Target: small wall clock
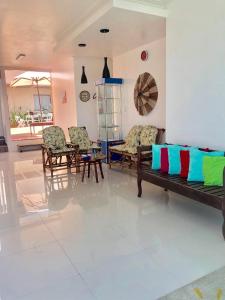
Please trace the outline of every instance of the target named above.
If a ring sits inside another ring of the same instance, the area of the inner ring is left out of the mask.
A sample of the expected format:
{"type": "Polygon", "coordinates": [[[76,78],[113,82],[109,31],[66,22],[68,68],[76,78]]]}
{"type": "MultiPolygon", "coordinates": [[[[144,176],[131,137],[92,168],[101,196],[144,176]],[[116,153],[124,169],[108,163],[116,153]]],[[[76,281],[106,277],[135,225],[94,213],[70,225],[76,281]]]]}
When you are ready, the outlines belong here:
{"type": "Polygon", "coordinates": [[[84,90],[85,91],[81,91],[79,96],[81,101],[84,102],[86,102],[90,100],[90,93],[88,91],[84,90]]]}
{"type": "Polygon", "coordinates": [[[141,60],[143,61],[147,61],[148,59],[148,51],[147,50],[143,50],[141,53],[141,60]]]}

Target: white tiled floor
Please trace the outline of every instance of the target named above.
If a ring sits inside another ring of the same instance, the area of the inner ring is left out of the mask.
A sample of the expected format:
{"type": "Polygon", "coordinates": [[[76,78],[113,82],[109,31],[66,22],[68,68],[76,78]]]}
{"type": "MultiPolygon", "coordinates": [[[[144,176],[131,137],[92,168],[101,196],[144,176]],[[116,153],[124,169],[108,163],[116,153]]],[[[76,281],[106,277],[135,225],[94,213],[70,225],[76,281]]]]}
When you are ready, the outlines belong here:
{"type": "Polygon", "coordinates": [[[0,300],[31,300],[35,299],[48,300],[68,300],[72,299],[83,300],[146,300],[153,300],[225,265],[225,243],[221,235],[222,217],[220,212],[175,194],[165,193],[162,189],[147,183],[143,184],[143,199],[136,198],[137,190],[135,177],[118,171],[105,169],[105,180],[96,185],[94,177],[81,183],[80,175],[56,175],[53,181],[49,178],[44,180],[39,152],[24,153],[0,154],[0,300]]]}

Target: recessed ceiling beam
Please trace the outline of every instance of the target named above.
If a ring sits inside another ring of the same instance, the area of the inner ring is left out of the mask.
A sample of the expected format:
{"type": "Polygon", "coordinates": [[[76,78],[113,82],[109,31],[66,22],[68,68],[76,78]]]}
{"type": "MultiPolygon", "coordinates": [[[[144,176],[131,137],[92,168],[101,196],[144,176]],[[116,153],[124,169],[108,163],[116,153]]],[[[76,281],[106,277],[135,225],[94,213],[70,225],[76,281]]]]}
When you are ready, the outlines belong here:
{"type": "Polygon", "coordinates": [[[54,46],[54,51],[58,50],[67,44],[75,40],[75,38],[88,28],[100,18],[108,12],[113,6],[113,0],[109,0],[106,4],[101,6],[93,12],[91,13],[83,19],[84,20],[79,23],[81,24],[75,25],[73,26],[62,34],[62,39],[58,38],[58,43],[57,41],[55,48],[54,46]]]}
{"type": "Polygon", "coordinates": [[[164,8],[159,7],[150,3],[137,1],[123,0],[113,0],[113,6],[119,8],[133,11],[142,13],[149,14],[162,17],[167,17],[168,15],[168,10],[164,8]]]}
{"type": "Polygon", "coordinates": [[[65,45],[69,45],[73,48],[73,41],[83,32],[87,29],[99,19],[106,14],[109,10],[113,8],[117,8],[147,14],[161,17],[166,18],[168,14],[168,12],[166,8],[154,5],[150,2],[131,0],[108,0],[105,4],[100,6],[86,16],[79,24],[75,24],[62,33],[58,38],[56,44],[54,48],[54,53],[65,47],[65,45]]]}

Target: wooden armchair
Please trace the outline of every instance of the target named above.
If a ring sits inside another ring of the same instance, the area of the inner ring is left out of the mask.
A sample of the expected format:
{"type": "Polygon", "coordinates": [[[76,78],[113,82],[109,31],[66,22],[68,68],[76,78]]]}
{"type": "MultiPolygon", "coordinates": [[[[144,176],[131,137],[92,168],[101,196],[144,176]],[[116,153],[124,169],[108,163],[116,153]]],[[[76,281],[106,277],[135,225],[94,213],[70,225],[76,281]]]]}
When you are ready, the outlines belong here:
{"type": "Polygon", "coordinates": [[[53,171],[59,169],[67,168],[67,169],[71,170],[72,164],[73,161],[78,152],[78,147],[70,144],[67,144],[63,130],[57,126],[51,126],[43,129],[43,139],[44,143],[42,146],[42,150],[43,170],[45,174],[47,169],[49,169],[51,173],[51,177],[53,177],[53,171]]]}
{"type": "Polygon", "coordinates": [[[148,147],[154,143],[161,143],[165,130],[166,129],[159,129],[155,127],[150,125],[142,126],[138,125],[140,126],[134,126],[130,131],[127,136],[123,145],[114,146],[109,148],[109,166],[111,169],[112,163],[111,158],[113,153],[115,153],[121,155],[120,163],[121,165],[128,164],[128,165],[130,169],[133,164],[137,165],[137,149],[140,145],[144,146],[148,146],[148,147]]]}
{"type": "Polygon", "coordinates": [[[86,154],[92,152],[93,149],[97,150],[95,151],[100,151],[101,149],[97,144],[90,140],[86,127],[75,127],[75,126],[68,128],[68,129],[71,145],[75,147],[78,147],[78,154],[73,162],[76,165],[77,169],[76,169],[78,173],[80,171],[80,167],[83,162],[82,158],[82,154],[86,154]]]}

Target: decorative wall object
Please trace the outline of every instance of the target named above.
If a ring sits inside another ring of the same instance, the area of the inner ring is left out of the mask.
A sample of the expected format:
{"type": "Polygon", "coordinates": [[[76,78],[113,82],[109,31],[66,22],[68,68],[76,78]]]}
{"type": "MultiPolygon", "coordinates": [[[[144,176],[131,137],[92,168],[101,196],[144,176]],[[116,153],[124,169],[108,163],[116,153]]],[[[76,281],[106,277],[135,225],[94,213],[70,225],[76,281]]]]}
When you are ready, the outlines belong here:
{"type": "Polygon", "coordinates": [[[86,102],[90,100],[90,93],[88,91],[84,90],[85,91],[81,91],[79,96],[81,101],[84,102],[86,102]]]}
{"type": "Polygon", "coordinates": [[[143,50],[141,53],[141,60],[143,61],[147,61],[148,59],[148,51],[147,50],[143,50]]]}
{"type": "Polygon", "coordinates": [[[134,100],[135,106],[140,115],[145,116],[143,115],[148,115],[154,108],[158,99],[158,90],[155,79],[154,79],[152,75],[146,72],[138,76],[134,91],[134,100]]]}
{"type": "Polygon", "coordinates": [[[88,82],[85,72],[85,68],[86,67],[82,66],[82,73],[81,80],[81,84],[87,84],[88,82]]]}
{"type": "Polygon", "coordinates": [[[66,90],[62,99],[62,103],[64,104],[67,103],[67,97],[66,90]]]}
{"type": "Polygon", "coordinates": [[[103,71],[102,78],[110,78],[110,73],[107,63],[107,57],[104,57],[104,66],[103,71]]]}

